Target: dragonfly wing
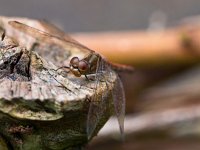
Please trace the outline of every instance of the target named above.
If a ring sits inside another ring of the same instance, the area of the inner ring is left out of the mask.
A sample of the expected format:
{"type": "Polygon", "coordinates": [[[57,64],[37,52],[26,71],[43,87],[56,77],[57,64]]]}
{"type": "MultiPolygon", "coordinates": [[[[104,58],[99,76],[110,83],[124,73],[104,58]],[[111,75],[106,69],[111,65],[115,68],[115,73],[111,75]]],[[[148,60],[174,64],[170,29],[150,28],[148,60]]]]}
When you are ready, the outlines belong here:
{"type": "Polygon", "coordinates": [[[16,29],[17,29],[22,32],[31,36],[39,40],[41,40],[45,41],[46,39],[50,40],[48,39],[52,37],[53,36],[45,32],[29,26],[24,24],[17,21],[9,21],[9,25],[10,25],[16,29]]]}
{"type": "Polygon", "coordinates": [[[65,33],[59,28],[50,22],[46,20],[39,20],[40,26],[41,24],[43,28],[46,29],[47,29],[48,33],[58,37],[64,37],[65,35],[65,33]]]}
{"type": "Polygon", "coordinates": [[[74,39],[64,32],[59,28],[50,22],[45,20],[40,20],[39,23],[44,27],[42,28],[48,29],[46,30],[50,33],[48,34],[53,34],[55,36],[64,39],[62,40],[70,41],[75,43],[80,44],[79,42],[74,39]]]}
{"type": "MultiPolygon", "coordinates": [[[[124,139],[124,126],[125,110],[125,97],[124,88],[121,80],[117,74],[116,75],[116,79],[113,85],[112,92],[112,96],[114,108],[115,114],[117,118],[121,134],[122,139],[124,139]]],[[[109,78],[111,78],[113,70],[114,69],[112,64],[111,63],[106,61],[108,65],[104,65],[105,68],[104,69],[108,71],[110,76],[109,78]]],[[[131,68],[130,66],[129,70],[133,70],[132,66],[131,68]]],[[[120,67],[121,69],[123,68],[121,67],[120,67]]]]}
{"type": "Polygon", "coordinates": [[[104,91],[101,95],[97,95],[96,94],[95,99],[92,100],[90,104],[89,109],[87,123],[87,133],[88,139],[92,139],[91,138],[94,133],[96,128],[97,128],[98,124],[102,118],[106,110],[107,106],[107,102],[106,102],[108,94],[107,90],[105,93],[104,91]]]}
{"type": "Polygon", "coordinates": [[[113,102],[114,104],[115,112],[118,120],[120,131],[123,139],[124,135],[124,126],[125,110],[125,97],[123,85],[120,78],[119,77],[118,75],[117,78],[117,79],[114,85],[114,87],[112,91],[113,102]]]}
{"type": "MultiPolygon", "coordinates": [[[[107,90],[103,92],[101,92],[101,94],[99,94],[95,91],[95,94],[92,99],[90,103],[88,115],[87,124],[87,132],[88,138],[89,140],[92,136],[94,132],[97,127],[97,126],[100,121],[100,120],[106,111],[108,106],[108,101],[109,91],[107,90]]],[[[95,90],[98,89],[100,89],[101,84],[103,76],[102,71],[104,67],[103,60],[102,62],[100,55],[97,64],[96,72],[95,77],[95,90]]]]}
{"type": "MultiPolygon", "coordinates": [[[[57,44],[59,44],[68,49],[78,49],[87,52],[95,52],[84,46],[78,42],[69,37],[70,36],[61,37],[57,34],[58,35],[52,35],[43,31],[37,29],[29,26],[25,24],[21,23],[17,21],[9,21],[9,24],[14,28],[19,30],[20,31],[33,37],[40,41],[44,41],[44,42],[52,44],[51,43],[53,42],[57,44]]],[[[44,27],[44,24],[43,25],[44,27]]]]}

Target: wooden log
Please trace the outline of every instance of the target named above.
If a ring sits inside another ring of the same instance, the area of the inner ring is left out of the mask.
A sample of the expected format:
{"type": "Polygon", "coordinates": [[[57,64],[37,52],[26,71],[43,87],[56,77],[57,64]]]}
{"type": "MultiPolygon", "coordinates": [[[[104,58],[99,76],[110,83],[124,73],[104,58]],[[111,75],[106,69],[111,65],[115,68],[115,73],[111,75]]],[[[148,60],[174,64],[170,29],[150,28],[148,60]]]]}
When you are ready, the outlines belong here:
{"type": "MultiPolygon", "coordinates": [[[[78,78],[71,74],[64,75],[56,69],[57,68],[68,64],[71,58],[72,57],[76,56],[81,58],[87,54],[80,49],[66,49],[65,44],[61,44],[56,39],[48,41],[41,41],[9,25],[7,21],[19,21],[34,27],[53,34],[60,34],[55,27],[37,21],[20,18],[14,18],[0,17],[1,36],[0,47],[0,132],[0,147],[7,149],[21,150],[46,149],[58,150],[67,149],[79,148],[88,143],[94,135],[95,136],[108,119],[112,113],[112,101],[111,92],[117,77],[116,73],[110,74],[109,72],[109,83],[103,82],[95,89],[96,85],[96,81],[87,81],[85,77],[80,77],[78,78]],[[96,100],[96,107],[103,110],[101,113],[94,131],[89,139],[86,131],[87,129],[88,110],[92,100],[96,100]],[[102,96],[106,102],[103,108],[100,107],[101,101],[100,96],[102,96]]],[[[107,77],[109,71],[102,72],[105,78],[107,77]]]]}

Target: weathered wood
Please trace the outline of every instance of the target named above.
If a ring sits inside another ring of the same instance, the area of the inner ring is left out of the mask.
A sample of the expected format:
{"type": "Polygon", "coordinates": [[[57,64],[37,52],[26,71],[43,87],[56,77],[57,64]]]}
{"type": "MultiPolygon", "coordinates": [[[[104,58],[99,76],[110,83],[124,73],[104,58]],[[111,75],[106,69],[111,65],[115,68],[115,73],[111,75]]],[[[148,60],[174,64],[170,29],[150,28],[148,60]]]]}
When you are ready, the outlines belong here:
{"type": "MultiPolygon", "coordinates": [[[[8,21],[12,20],[16,20],[39,29],[55,35],[65,34],[47,23],[27,19],[17,18],[12,18],[0,17],[0,27],[5,30],[5,35],[1,29],[2,40],[0,43],[0,123],[0,133],[2,140],[0,141],[0,145],[8,149],[23,149],[27,150],[38,149],[53,149],[58,150],[76,147],[81,147],[88,142],[86,131],[86,125],[89,105],[92,98],[95,94],[95,81],[89,81],[82,77],[78,78],[69,73],[65,77],[61,72],[56,70],[59,66],[68,65],[70,59],[74,56],[82,57],[86,55],[86,52],[80,49],[69,49],[55,40],[50,42],[41,41],[17,30],[8,25],[8,21]]],[[[112,112],[111,93],[112,88],[117,76],[113,71],[112,76],[109,76],[110,83],[100,82],[100,88],[96,89],[99,97],[100,95],[107,90],[109,94],[107,96],[108,102],[102,116],[101,116],[93,136],[98,132],[108,119],[112,112]]],[[[103,72],[104,76],[108,76],[108,72],[103,72]]]]}

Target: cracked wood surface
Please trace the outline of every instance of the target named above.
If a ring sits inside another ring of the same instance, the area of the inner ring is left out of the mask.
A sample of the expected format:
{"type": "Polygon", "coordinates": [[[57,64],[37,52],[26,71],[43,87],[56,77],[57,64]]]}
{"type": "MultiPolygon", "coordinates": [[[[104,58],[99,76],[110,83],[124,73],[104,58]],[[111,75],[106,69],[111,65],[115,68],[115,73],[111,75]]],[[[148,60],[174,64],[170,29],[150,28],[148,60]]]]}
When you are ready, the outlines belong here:
{"type": "MultiPolygon", "coordinates": [[[[3,138],[9,141],[8,147],[12,149],[62,149],[82,145],[87,142],[86,125],[89,102],[95,94],[95,87],[96,81],[89,81],[82,77],[78,78],[71,74],[67,74],[67,76],[63,76],[62,72],[56,70],[57,68],[64,65],[68,65],[71,58],[75,56],[82,58],[89,53],[83,49],[66,47],[62,43],[55,41],[41,41],[17,30],[8,25],[8,21],[13,20],[19,21],[54,35],[63,35],[66,39],[70,38],[58,29],[48,23],[19,18],[12,18],[0,17],[0,24],[1,28],[0,32],[2,40],[0,44],[0,111],[4,113],[0,113],[0,132],[3,138]],[[18,130],[21,125],[24,129],[29,125],[34,131],[30,134],[19,132],[20,137],[14,133],[9,133],[9,129],[13,128],[13,124],[18,130]],[[8,120],[6,125],[2,122],[8,120]],[[31,141],[35,139],[33,143],[31,141]]],[[[111,75],[106,72],[103,72],[104,76],[109,79],[109,83],[100,82],[100,88],[96,89],[98,95],[106,91],[110,91],[107,98],[110,99],[108,104],[105,109],[104,113],[98,123],[97,128],[94,134],[96,134],[107,120],[111,114],[111,107],[110,103],[111,97],[111,91],[114,83],[117,77],[114,71],[111,75]]]]}

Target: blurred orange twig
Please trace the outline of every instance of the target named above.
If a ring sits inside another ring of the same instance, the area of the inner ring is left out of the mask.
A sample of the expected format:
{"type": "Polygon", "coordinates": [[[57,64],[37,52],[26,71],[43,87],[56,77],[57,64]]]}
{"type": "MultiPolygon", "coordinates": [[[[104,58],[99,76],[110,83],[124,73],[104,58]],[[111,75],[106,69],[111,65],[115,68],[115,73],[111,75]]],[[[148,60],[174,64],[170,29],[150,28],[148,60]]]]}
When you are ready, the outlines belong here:
{"type": "Polygon", "coordinates": [[[197,61],[200,55],[200,25],[181,25],[178,27],[170,28],[163,31],[131,31],[115,32],[93,33],[76,33],[71,36],[83,44],[96,51],[97,51],[105,56],[110,60],[114,62],[132,65],[156,65],[182,63],[188,63],[192,62],[197,61]]]}

